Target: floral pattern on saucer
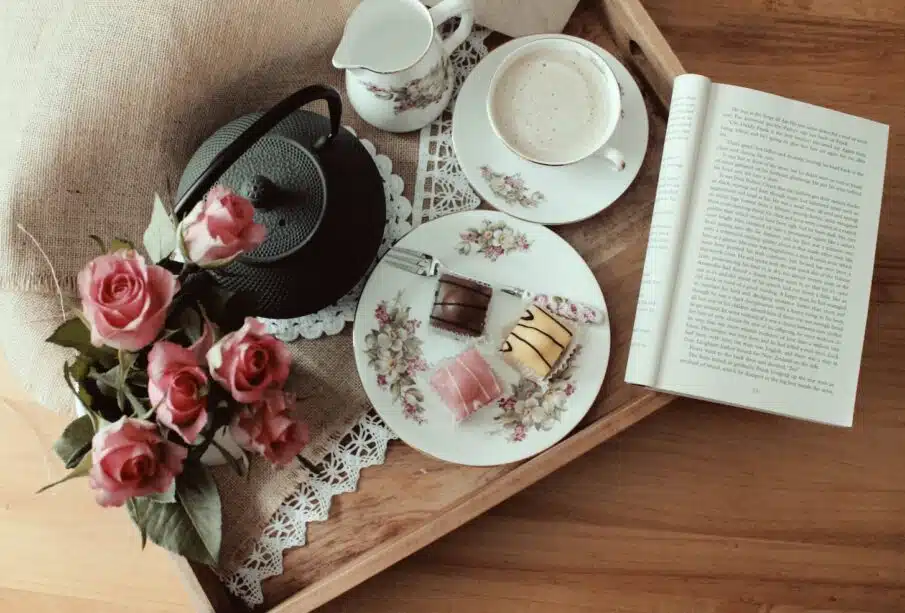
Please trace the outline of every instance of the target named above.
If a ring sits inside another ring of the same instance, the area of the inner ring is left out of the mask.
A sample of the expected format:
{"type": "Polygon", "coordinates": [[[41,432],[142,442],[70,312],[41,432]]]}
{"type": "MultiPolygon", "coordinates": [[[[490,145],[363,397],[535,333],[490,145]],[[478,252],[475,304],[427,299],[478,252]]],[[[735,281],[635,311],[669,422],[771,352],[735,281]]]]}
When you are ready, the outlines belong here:
{"type": "Polygon", "coordinates": [[[380,388],[389,391],[395,403],[401,404],[405,418],[412,420],[419,424],[425,423],[424,394],[416,385],[415,380],[417,373],[427,371],[427,365],[422,353],[422,340],[415,335],[421,324],[419,320],[409,318],[410,307],[401,303],[401,296],[397,296],[393,301],[380,301],[375,310],[375,317],[379,325],[365,336],[365,353],[368,358],[368,364],[376,373],[376,382],[380,388]]]}
{"type": "Polygon", "coordinates": [[[457,247],[457,251],[465,256],[473,252],[484,255],[490,261],[496,261],[500,256],[515,252],[525,252],[529,250],[531,243],[524,233],[516,231],[502,221],[494,223],[489,220],[483,220],[480,227],[471,227],[460,233],[460,242],[457,247]]]}
{"type": "Polygon", "coordinates": [[[497,404],[502,411],[493,419],[502,426],[490,433],[504,435],[509,442],[515,443],[525,440],[530,430],[547,431],[552,429],[565,411],[568,398],[574,394],[576,388],[572,380],[575,369],[575,359],[581,350],[581,345],[577,345],[571,354],[565,366],[549,380],[546,389],[542,389],[538,384],[528,379],[523,379],[513,385],[511,395],[500,399],[497,404]]]}
{"type": "Polygon", "coordinates": [[[495,172],[489,165],[484,165],[480,167],[481,177],[486,181],[491,192],[510,205],[518,205],[528,208],[535,208],[546,200],[545,194],[537,190],[530,192],[519,172],[509,175],[503,173],[495,172]]]}
{"type": "Polygon", "coordinates": [[[441,101],[449,86],[448,80],[450,65],[447,57],[424,76],[412,80],[399,87],[386,88],[370,82],[364,84],[366,89],[379,99],[394,102],[394,114],[398,115],[413,109],[423,109],[441,101]]]}

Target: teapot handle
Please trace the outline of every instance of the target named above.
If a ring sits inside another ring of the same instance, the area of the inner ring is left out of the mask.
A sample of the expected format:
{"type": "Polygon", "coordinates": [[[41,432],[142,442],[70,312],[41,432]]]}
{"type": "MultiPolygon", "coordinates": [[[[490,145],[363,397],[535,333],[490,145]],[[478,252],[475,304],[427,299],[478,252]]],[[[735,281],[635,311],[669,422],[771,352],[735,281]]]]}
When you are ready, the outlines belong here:
{"type": "Polygon", "coordinates": [[[210,164],[191,185],[176,205],[174,211],[177,218],[184,216],[210,189],[227,169],[234,163],[253,145],[276,125],[297,109],[317,100],[326,100],[329,109],[330,129],[329,135],[320,137],[313,146],[316,151],[330,143],[340,130],[342,103],[340,95],[335,89],[322,85],[312,85],[299,90],[280,101],[256,120],[214,158],[210,164]]]}

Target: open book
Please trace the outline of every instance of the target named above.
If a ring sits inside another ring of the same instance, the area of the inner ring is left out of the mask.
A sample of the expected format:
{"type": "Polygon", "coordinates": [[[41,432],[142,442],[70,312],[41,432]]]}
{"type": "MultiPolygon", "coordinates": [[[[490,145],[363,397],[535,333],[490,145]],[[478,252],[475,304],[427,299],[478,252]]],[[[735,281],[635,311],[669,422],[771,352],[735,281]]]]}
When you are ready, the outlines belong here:
{"type": "Polygon", "coordinates": [[[888,142],[888,126],[816,106],[741,87],[713,83],[706,77],[688,74],[675,80],[650,234],[625,381],[671,393],[836,425],[851,425],[867,315],[888,142]]]}

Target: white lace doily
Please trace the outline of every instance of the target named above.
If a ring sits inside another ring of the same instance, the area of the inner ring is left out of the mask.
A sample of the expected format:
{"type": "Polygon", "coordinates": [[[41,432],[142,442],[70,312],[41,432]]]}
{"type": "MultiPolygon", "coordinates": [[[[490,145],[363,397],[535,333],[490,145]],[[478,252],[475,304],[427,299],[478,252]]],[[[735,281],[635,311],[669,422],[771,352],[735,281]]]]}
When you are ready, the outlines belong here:
{"type": "MultiPolygon", "coordinates": [[[[327,520],[332,496],[357,489],[361,468],[383,463],[388,442],[396,437],[375,413],[369,412],[361,417],[346,436],[340,440],[316,470],[306,470],[309,476],[295,493],[286,499],[274,515],[248,558],[237,571],[221,578],[228,589],[251,607],[263,603],[262,581],[283,572],[283,550],[306,544],[307,522],[327,520]]],[[[379,252],[381,256],[413,227],[424,221],[479,206],[480,200],[465,178],[456,160],[451,139],[451,111],[445,111],[440,118],[421,130],[417,173],[414,188],[414,207],[403,195],[403,180],[392,172],[392,161],[384,155],[377,154],[373,144],[362,138],[362,143],[374,157],[385,183],[388,205],[387,228],[379,252]]],[[[287,342],[302,338],[310,339],[339,333],[347,322],[352,321],[363,286],[364,280],[336,304],[315,314],[288,320],[264,320],[271,332],[287,342]]],[[[468,39],[452,55],[457,91],[470,71],[488,52],[484,42],[490,31],[477,26],[468,39]]]]}
{"type": "MultiPolygon", "coordinates": [[[[452,109],[446,109],[439,118],[421,130],[417,173],[414,187],[413,210],[414,225],[452,213],[477,208],[481,201],[470,185],[460,168],[454,152],[452,140],[452,109]]],[[[471,69],[488,53],[484,41],[492,31],[476,26],[469,37],[451,56],[455,72],[455,87],[453,101],[471,69]]]]}
{"type": "Polygon", "coordinates": [[[227,589],[251,607],[263,603],[261,583],[264,579],[281,574],[283,570],[283,551],[288,548],[305,545],[307,525],[309,521],[325,521],[328,517],[332,497],[338,494],[354,491],[357,487],[361,469],[384,462],[387,445],[395,436],[373,411],[365,415],[325,458],[316,471],[306,470],[308,476],[297,491],[287,498],[276,512],[245,563],[233,574],[221,577],[227,589]]]}
{"type": "MultiPolygon", "coordinates": [[[[359,297],[366,281],[367,274],[350,292],[335,304],[325,308],[318,312],[297,318],[285,319],[262,319],[270,333],[287,342],[301,338],[312,339],[325,335],[334,335],[341,332],[346,323],[353,320],[359,297]]],[[[373,143],[366,139],[359,140],[373,158],[382,178],[387,204],[387,216],[383,239],[378,251],[378,259],[399,239],[412,229],[412,206],[409,200],[403,195],[404,185],[402,178],[392,172],[393,163],[386,155],[378,154],[373,143]]],[[[354,130],[346,126],[346,129],[355,134],[354,130]]]]}

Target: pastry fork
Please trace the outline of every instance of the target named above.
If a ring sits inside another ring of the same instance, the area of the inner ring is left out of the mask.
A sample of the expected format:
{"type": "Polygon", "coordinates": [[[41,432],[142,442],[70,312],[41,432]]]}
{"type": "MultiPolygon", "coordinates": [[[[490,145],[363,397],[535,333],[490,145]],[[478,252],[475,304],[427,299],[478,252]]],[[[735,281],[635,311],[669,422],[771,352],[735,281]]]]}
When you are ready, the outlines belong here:
{"type": "MultiPolygon", "coordinates": [[[[547,309],[565,318],[585,323],[602,323],[606,321],[606,315],[601,309],[583,303],[559,296],[531,292],[515,286],[497,284],[493,287],[506,294],[511,295],[547,309]]],[[[389,265],[413,274],[428,277],[439,276],[441,269],[445,269],[454,274],[455,272],[443,266],[439,259],[429,254],[402,247],[393,247],[384,257],[384,261],[389,265]]],[[[474,280],[483,283],[480,279],[474,280]]]]}

